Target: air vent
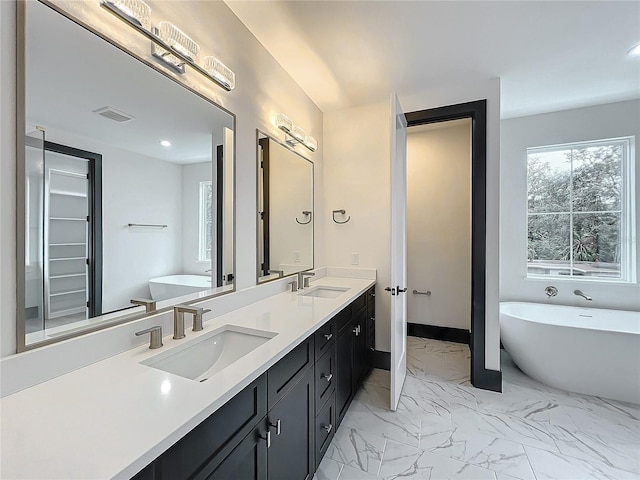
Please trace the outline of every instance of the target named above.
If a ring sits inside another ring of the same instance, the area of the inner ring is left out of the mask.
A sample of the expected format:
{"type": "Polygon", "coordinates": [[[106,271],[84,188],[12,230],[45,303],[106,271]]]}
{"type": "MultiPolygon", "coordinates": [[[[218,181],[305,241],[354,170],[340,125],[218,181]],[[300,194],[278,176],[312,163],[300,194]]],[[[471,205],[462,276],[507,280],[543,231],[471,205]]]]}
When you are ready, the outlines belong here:
{"type": "Polygon", "coordinates": [[[109,119],[120,123],[130,121],[134,119],[134,117],[121,111],[115,109],[107,106],[93,111],[95,113],[109,119]]]}

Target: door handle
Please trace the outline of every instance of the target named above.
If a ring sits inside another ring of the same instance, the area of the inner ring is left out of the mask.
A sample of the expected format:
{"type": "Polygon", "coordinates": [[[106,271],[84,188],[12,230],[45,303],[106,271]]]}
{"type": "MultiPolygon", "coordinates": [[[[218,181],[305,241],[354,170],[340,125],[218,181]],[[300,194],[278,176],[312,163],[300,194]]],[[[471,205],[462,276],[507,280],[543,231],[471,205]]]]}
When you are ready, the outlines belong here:
{"type": "Polygon", "coordinates": [[[393,296],[397,295],[396,294],[396,290],[395,288],[387,287],[384,290],[392,293],[390,294],[393,296]]]}
{"type": "Polygon", "coordinates": [[[277,429],[276,430],[276,435],[278,435],[279,436],[281,432],[281,420],[279,419],[277,419],[275,424],[273,423],[269,423],[269,427],[277,429]]]}
{"type": "Polygon", "coordinates": [[[269,449],[271,445],[271,432],[269,431],[267,431],[265,435],[259,435],[259,439],[260,438],[266,441],[266,445],[267,449],[269,449]]]}
{"type": "Polygon", "coordinates": [[[396,290],[397,290],[398,293],[403,293],[407,291],[407,288],[402,289],[398,286],[396,290]]]}

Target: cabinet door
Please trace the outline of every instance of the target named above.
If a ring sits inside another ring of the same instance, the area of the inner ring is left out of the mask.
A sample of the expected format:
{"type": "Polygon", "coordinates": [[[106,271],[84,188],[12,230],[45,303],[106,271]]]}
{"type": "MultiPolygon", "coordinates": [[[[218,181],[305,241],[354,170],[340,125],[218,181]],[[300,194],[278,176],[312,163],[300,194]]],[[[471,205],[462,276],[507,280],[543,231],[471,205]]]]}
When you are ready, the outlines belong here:
{"type": "Polygon", "coordinates": [[[353,391],[356,392],[367,371],[368,358],[369,358],[366,345],[366,316],[367,310],[364,308],[358,312],[354,319],[354,328],[352,328],[353,342],[354,342],[353,351],[353,391]]]}
{"type": "MultiPolygon", "coordinates": [[[[268,480],[302,480],[311,479],[315,471],[314,459],[315,455],[314,406],[314,368],[309,368],[300,380],[269,412],[267,417],[271,433],[271,444],[268,450],[268,480]]],[[[234,478],[241,479],[237,474],[234,478]]]]}
{"type": "Polygon", "coordinates": [[[353,339],[354,334],[353,332],[354,324],[350,321],[349,328],[345,328],[343,332],[338,338],[336,346],[336,354],[337,358],[336,365],[336,372],[337,376],[336,387],[336,407],[338,415],[338,425],[340,424],[348,408],[353,392],[353,348],[354,344],[353,339]]]}
{"type": "Polygon", "coordinates": [[[206,480],[228,480],[232,479],[253,480],[267,480],[267,444],[265,438],[266,429],[263,427],[257,427],[216,467],[214,471],[207,476],[197,478],[206,478],[206,480]]]}

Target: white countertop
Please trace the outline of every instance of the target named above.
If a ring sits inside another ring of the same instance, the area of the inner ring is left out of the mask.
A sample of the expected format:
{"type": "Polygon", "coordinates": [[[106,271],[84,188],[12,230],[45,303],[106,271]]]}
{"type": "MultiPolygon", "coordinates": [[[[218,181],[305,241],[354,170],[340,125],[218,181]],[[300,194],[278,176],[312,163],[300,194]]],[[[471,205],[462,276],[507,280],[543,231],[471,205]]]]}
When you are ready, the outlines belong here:
{"type": "Polygon", "coordinates": [[[335,277],[323,277],[312,283],[313,287],[320,285],[348,287],[348,291],[334,299],[316,298],[288,292],[276,295],[215,318],[205,313],[204,331],[192,332],[188,320],[185,340],[172,340],[172,332],[163,332],[163,348],[156,350],[139,347],[0,399],[1,424],[0,475],[2,479],[85,479],[130,478],[283,357],[341,309],[374,284],[375,280],[335,277]],[[276,336],[203,383],[197,382],[140,364],[143,360],[206,334],[225,324],[230,324],[275,332],[276,336]]]}

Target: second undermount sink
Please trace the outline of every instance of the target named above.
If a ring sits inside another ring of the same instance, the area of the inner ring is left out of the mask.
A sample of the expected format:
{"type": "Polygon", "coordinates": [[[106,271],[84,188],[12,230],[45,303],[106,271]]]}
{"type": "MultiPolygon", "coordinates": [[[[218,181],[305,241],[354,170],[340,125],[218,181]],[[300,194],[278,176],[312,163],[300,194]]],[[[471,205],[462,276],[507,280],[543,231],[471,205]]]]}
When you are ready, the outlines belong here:
{"type": "Polygon", "coordinates": [[[328,286],[317,286],[307,290],[303,291],[300,295],[305,296],[309,296],[319,298],[335,298],[341,295],[350,289],[349,288],[328,286]]]}
{"type": "Polygon", "coordinates": [[[140,363],[151,367],[200,382],[204,382],[213,375],[235,362],[277,335],[278,333],[232,325],[225,325],[196,341],[149,358],[140,363]]]}

